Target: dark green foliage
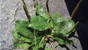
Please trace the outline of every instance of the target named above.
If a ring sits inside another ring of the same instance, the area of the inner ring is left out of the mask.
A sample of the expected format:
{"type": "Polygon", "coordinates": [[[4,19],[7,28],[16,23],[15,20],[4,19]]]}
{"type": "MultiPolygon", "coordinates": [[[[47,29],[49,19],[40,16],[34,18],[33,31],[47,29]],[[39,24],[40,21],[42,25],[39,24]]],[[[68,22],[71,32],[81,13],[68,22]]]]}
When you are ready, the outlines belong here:
{"type": "Polygon", "coordinates": [[[51,50],[47,47],[46,46],[46,42],[49,43],[53,43],[51,42],[56,41],[61,45],[63,45],[72,44],[73,42],[67,38],[72,32],[75,28],[76,24],[75,25],[74,20],[73,22],[71,18],[70,18],[66,20],[59,15],[57,14],[52,15],[52,17],[50,17],[48,13],[42,9],[40,5],[37,5],[35,9],[35,12],[38,14],[36,16],[31,18],[31,19],[27,21],[21,20],[17,20],[15,23],[15,27],[12,34],[13,36],[14,44],[14,48],[20,48],[26,50],[26,49],[33,50],[39,50],[41,48],[44,50],[51,50]]]}

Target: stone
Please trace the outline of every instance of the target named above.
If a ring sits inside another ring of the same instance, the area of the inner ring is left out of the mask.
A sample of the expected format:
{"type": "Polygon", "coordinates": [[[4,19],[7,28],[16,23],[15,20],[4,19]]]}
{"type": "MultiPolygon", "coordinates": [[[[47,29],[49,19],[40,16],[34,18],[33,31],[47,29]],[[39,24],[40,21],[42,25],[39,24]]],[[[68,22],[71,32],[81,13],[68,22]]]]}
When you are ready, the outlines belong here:
{"type": "Polygon", "coordinates": [[[50,15],[55,14],[53,13],[58,13],[59,14],[66,19],[70,17],[67,7],[64,0],[49,0],[48,6],[49,4],[50,15]]]}
{"type": "MultiPolygon", "coordinates": [[[[23,4],[21,0],[0,0],[0,50],[8,50],[13,48],[13,44],[12,37],[13,39],[12,35],[12,31],[15,25],[14,26],[15,21],[19,19],[23,20],[27,20],[27,18],[23,9],[23,4]]],[[[34,8],[33,4],[33,0],[28,1],[30,0],[25,0],[26,4],[27,4],[30,15],[31,16],[35,15],[34,14],[34,9],[33,6],[34,8]]]]}

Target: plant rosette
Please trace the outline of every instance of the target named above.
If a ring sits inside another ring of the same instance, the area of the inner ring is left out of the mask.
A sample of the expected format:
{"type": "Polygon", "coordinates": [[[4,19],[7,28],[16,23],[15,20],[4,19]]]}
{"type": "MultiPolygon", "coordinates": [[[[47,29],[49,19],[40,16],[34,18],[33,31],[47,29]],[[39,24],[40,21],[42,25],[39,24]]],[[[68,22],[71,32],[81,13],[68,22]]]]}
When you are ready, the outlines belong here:
{"type": "Polygon", "coordinates": [[[42,48],[44,50],[50,50],[47,46],[46,48],[46,43],[49,43],[50,44],[55,41],[58,42],[59,45],[64,45],[73,44],[73,41],[71,40],[69,40],[68,36],[72,33],[75,28],[77,24],[78,23],[76,23],[70,18],[65,20],[65,19],[58,14],[56,13],[52,15],[52,17],[49,16],[48,12],[47,12],[39,5],[37,5],[35,9],[35,13],[38,14],[36,16],[32,17],[27,21],[21,20],[17,20],[15,23],[15,27],[12,34],[13,35],[14,47],[16,49],[20,49],[27,50],[25,49],[34,50],[38,50],[42,48]]]}

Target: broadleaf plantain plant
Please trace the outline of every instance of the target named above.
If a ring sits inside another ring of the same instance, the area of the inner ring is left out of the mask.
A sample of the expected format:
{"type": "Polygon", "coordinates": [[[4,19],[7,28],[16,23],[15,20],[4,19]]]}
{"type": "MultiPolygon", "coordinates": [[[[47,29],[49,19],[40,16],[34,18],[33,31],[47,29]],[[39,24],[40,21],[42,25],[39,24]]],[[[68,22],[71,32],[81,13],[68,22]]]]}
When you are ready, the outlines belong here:
{"type": "Polygon", "coordinates": [[[36,16],[32,17],[27,21],[21,20],[17,20],[15,23],[15,27],[12,34],[13,35],[14,47],[15,49],[19,49],[28,50],[26,49],[33,50],[40,50],[38,49],[42,48],[42,50],[50,50],[47,46],[46,48],[46,43],[50,43],[49,44],[55,41],[59,43],[57,44],[63,45],[72,44],[73,43],[72,40],[69,40],[68,37],[72,32],[75,28],[75,27],[77,24],[78,23],[74,23],[74,22],[71,18],[67,19],[65,19],[58,14],[54,13],[56,14],[52,15],[52,17],[49,16],[48,12],[44,11],[42,7],[39,5],[37,5],[35,9],[35,13],[38,14],[36,16]]]}

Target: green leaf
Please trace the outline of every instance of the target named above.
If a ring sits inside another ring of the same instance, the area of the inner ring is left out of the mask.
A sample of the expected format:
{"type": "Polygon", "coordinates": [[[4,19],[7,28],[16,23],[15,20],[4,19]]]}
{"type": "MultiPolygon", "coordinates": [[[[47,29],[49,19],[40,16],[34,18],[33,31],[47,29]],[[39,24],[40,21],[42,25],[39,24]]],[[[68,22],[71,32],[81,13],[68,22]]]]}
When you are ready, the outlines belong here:
{"type": "Polygon", "coordinates": [[[20,38],[19,37],[19,35],[18,35],[16,30],[14,29],[12,33],[13,37],[16,39],[20,38]]]}
{"type": "Polygon", "coordinates": [[[38,50],[38,45],[35,45],[33,48],[33,50],[38,50]]]}
{"type": "Polygon", "coordinates": [[[58,35],[59,35],[59,34],[61,23],[56,23],[55,22],[54,27],[53,29],[55,34],[58,35]]]}
{"type": "Polygon", "coordinates": [[[53,23],[62,22],[64,21],[63,16],[62,18],[59,14],[55,13],[56,14],[52,15],[52,20],[55,22],[53,23]]]}
{"type": "Polygon", "coordinates": [[[50,50],[50,48],[49,47],[45,47],[45,50],[50,50]]]}
{"type": "Polygon", "coordinates": [[[12,34],[13,35],[13,39],[14,43],[17,43],[18,41],[27,42],[32,42],[32,39],[29,39],[23,36],[22,36],[15,31],[17,30],[14,30],[12,34]]]}
{"type": "Polygon", "coordinates": [[[29,31],[27,27],[29,23],[29,22],[21,20],[17,20],[15,24],[15,28],[17,32],[18,33],[22,34],[24,36],[31,38],[33,38],[33,34],[30,30],[29,31]]]}
{"type": "Polygon", "coordinates": [[[48,12],[44,11],[44,9],[39,5],[37,5],[35,9],[35,11],[38,15],[43,17],[45,19],[49,20],[49,16],[48,12]]]}
{"type": "Polygon", "coordinates": [[[18,42],[18,41],[20,37],[20,36],[17,32],[15,28],[12,32],[13,38],[14,43],[18,42]]]}
{"type": "Polygon", "coordinates": [[[45,44],[45,40],[43,36],[41,40],[39,43],[39,48],[43,48],[45,44]]]}
{"type": "Polygon", "coordinates": [[[64,20],[61,16],[56,13],[52,16],[52,19],[50,20],[54,21],[52,23],[53,27],[53,31],[54,35],[59,35],[60,33],[60,27],[61,29],[60,25],[61,27],[61,22],[65,21],[64,20]]]}
{"type": "Polygon", "coordinates": [[[65,41],[66,45],[72,45],[73,43],[73,41],[68,39],[68,40],[65,41]]]}
{"type": "Polygon", "coordinates": [[[48,21],[43,18],[39,16],[35,16],[37,17],[32,17],[30,22],[32,23],[29,24],[29,28],[30,27],[37,30],[42,31],[48,29],[50,26],[51,25],[47,22],[48,21]]]}
{"type": "Polygon", "coordinates": [[[64,35],[65,36],[67,36],[72,32],[76,25],[77,24],[73,23],[75,22],[70,19],[69,19],[65,21],[64,21],[61,28],[60,33],[64,35]]]}
{"type": "Polygon", "coordinates": [[[54,41],[55,39],[59,44],[64,45],[65,45],[65,41],[63,39],[56,37],[54,37],[54,41]]]}
{"type": "Polygon", "coordinates": [[[30,45],[26,43],[16,43],[14,46],[15,49],[20,49],[27,50],[30,45]]]}
{"type": "Polygon", "coordinates": [[[54,27],[54,24],[52,20],[50,22],[50,27],[54,28],[52,27],[54,27]]]}
{"type": "Polygon", "coordinates": [[[28,43],[32,42],[32,39],[29,38],[29,39],[25,37],[22,36],[18,39],[23,42],[28,42],[28,43]]]}

